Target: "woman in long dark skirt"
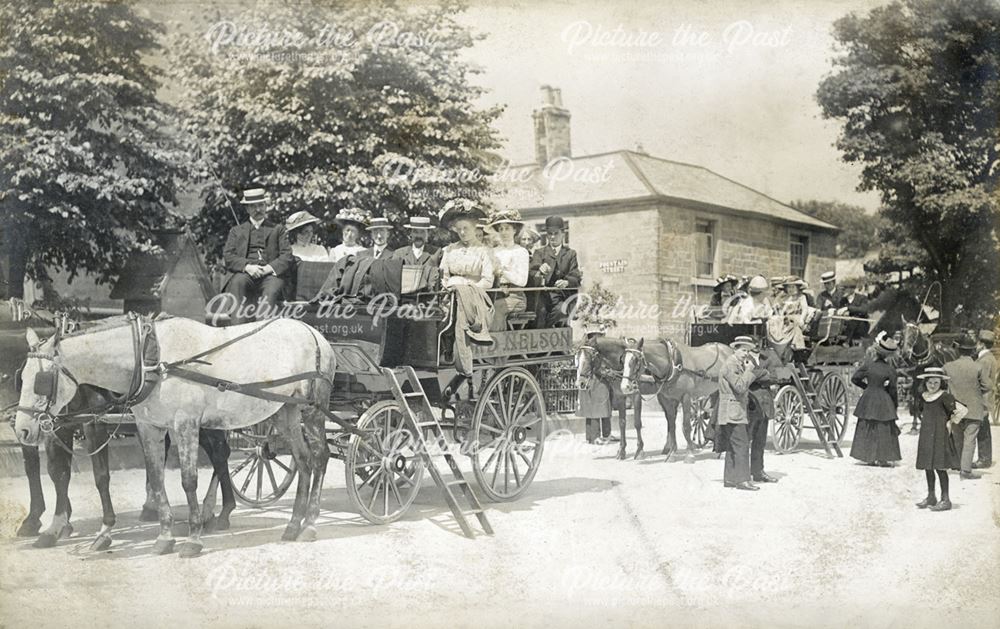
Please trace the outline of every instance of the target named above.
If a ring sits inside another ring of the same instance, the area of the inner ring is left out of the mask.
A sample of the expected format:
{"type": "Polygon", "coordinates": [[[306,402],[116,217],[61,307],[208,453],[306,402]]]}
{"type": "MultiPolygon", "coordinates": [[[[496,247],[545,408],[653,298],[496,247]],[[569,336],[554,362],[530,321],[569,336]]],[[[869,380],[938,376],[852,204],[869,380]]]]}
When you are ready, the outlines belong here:
{"type": "Polygon", "coordinates": [[[948,468],[957,468],[959,461],[956,447],[951,435],[968,410],[949,393],[943,389],[943,382],[949,379],[942,368],[930,367],[916,377],[924,381],[924,390],[917,401],[923,420],[920,432],[915,468],[925,470],[928,492],[927,497],[915,506],[922,509],[929,507],[931,511],[945,511],[951,509],[948,472],[948,468]],[[941,485],[941,501],[937,500],[935,489],[935,473],[941,485]]]}
{"type": "Polygon", "coordinates": [[[865,388],[853,413],[858,418],[850,456],[869,465],[891,468],[892,462],[901,460],[898,438],[900,431],[896,423],[898,400],[895,368],[886,361],[897,350],[897,342],[880,334],[874,345],[876,349],[875,358],[862,364],[850,379],[854,385],[865,388]]]}

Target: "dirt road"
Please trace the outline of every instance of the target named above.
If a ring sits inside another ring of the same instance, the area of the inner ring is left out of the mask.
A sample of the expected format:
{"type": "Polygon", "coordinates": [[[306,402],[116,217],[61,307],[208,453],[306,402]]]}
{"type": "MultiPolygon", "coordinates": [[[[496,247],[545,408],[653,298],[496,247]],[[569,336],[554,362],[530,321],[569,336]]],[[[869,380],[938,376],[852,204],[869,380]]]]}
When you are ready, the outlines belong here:
{"type": "MultiPolygon", "coordinates": [[[[220,627],[323,626],[419,627],[592,626],[607,623],[637,627],[930,626],[1000,627],[1000,467],[974,482],[952,478],[954,511],[936,514],[914,508],[925,492],[923,474],[913,469],[916,437],[902,435],[903,463],[892,469],[862,467],[849,458],[828,460],[820,447],[782,456],[769,453],[766,467],[781,481],[752,494],[722,487],[722,461],[705,452],[691,465],[654,455],[642,461],[616,461],[614,446],[588,446],[579,434],[558,434],[548,442],[543,466],[525,499],[488,509],[497,535],[468,540],[457,534],[441,496],[427,484],[406,519],[385,527],[370,526],[350,511],[340,462],[330,462],[319,541],[309,544],[279,542],[290,508],[290,497],[267,511],[237,510],[231,531],[207,535],[204,556],[193,560],[149,555],[156,527],[137,522],[144,491],[141,471],[115,472],[111,488],[120,512],[112,550],[92,555],[86,549],[99,524],[100,507],[89,473],[74,478],[71,493],[76,534],[53,549],[39,550],[10,537],[28,502],[24,479],[1,479],[0,500],[4,515],[0,551],[0,593],[4,626],[216,626],[220,627]]],[[[663,438],[663,421],[650,417],[646,449],[656,451],[663,438]]],[[[179,474],[168,476],[174,504],[181,502],[179,474]]],[[[186,517],[185,508],[174,507],[178,521],[186,517]]]]}

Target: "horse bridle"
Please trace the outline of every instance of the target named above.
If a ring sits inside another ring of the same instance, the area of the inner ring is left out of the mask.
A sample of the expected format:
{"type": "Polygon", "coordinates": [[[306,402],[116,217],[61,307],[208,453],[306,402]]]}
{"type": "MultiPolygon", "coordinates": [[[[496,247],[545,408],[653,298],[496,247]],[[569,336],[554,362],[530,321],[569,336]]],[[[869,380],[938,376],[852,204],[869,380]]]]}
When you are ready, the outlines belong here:
{"type": "MultiPolygon", "coordinates": [[[[926,351],[920,355],[915,354],[913,350],[915,343],[910,344],[904,360],[918,366],[929,360],[933,352],[933,346],[929,339],[926,339],[927,345],[926,351]]],[[[907,321],[904,324],[906,328],[914,328],[919,338],[923,337],[923,333],[917,324],[912,322],[907,321]]]]}
{"type": "Polygon", "coordinates": [[[627,382],[634,382],[638,388],[640,378],[643,373],[649,372],[658,388],[657,393],[678,378],[683,369],[682,364],[675,360],[675,347],[669,339],[660,339],[666,348],[670,366],[666,374],[659,378],[649,370],[644,349],[625,347],[623,357],[623,368],[622,379],[627,382]],[[635,375],[626,377],[624,373],[624,356],[630,354],[635,356],[636,364],[635,375]]]}

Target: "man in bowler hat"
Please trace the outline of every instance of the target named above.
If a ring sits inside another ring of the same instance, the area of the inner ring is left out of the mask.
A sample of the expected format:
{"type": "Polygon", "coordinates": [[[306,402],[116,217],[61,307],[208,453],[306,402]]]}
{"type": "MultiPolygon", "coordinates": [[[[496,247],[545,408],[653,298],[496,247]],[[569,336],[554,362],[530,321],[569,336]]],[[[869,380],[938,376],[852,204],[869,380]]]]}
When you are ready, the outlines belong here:
{"type": "Polygon", "coordinates": [[[565,234],[565,222],[561,217],[551,216],[545,220],[545,231],[547,235],[547,245],[536,250],[532,255],[529,267],[531,285],[565,290],[543,292],[538,298],[536,308],[536,321],[539,327],[563,327],[567,325],[567,313],[560,312],[560,307],[580,287],[582,276],[578,263],[576,252],[564,244],[565,234]]]}
{"type": "Polygon", "coordinates": [[[264,189],[257,188],[244,191],[241,202],[247,209],[249,220],[232,228],[229,233],[223,251],[224,262],[227,273],[223,282],[223,290],[235,296],[237,307],[233,317],[233,324],[245,323],[254,319],[246,311],[246,306],[258,303],[256,313],[266,316],[278,307],[284,286],[284,276],[294,262],[291,247],[284,225],[271,223],[267,219],[269,197],[264,189]]]}

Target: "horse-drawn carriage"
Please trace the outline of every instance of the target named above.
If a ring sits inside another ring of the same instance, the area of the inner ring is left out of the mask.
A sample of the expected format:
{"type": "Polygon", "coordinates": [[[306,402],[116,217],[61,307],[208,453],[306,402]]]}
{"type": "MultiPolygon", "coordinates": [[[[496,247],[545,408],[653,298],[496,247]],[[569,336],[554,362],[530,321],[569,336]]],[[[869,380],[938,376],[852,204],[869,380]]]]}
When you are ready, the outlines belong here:
{"type": "MultiPolygon", "coordinates": [[[[348,494],[356,510],[370,522],[384,524],[400,518],[415,499],[428,463],[426,433],[434,444],[446,433],[471,460],[472,473],[486,497],[494,501],[512,501],[526,492],[541,462],[546,432],[546,405],[536,375],[540,366],[572,357],[572,337],[570,328],[526,329],[531,315],[510,315],[506,331],[493,332],[493,346],[473,346],[474,364],[468,395],[460,397],[451,346],[456,303],[453,293],[426,292],[379,299],[366,303],[288,304],[301,310],[303,320],[321,332],[334,351],[338,367],[329,408],[357,433],[328,422],[327,439],[331,456],[344,461],[348,494]]],[[[296,470],[288,448],[270,421],[231,433],[231,473],[237,499],[250,506],[261,507],[277,501],[291,486],[296,470]]],[[[474,512],[480,507],[469,490],[474,512]]]]}
{"type": "MultiPolygon", "coordinates": [[[[807,349],[787,353],[790,357],[781,372],[774,388],[775,417],[771,423],[771,436],[774,447],[779,453],[791,453],[798,447],[804,429],[814,430],[829,456],[842,456],[839,447],[848,426],[850,402],[847,374],[864,358],[864,348],[847,345],[843,335],[845,318],[821,313],[806,335],[807,349]]],[[[774,341],[764,324],[728,324],[715,321],[696,321],[689,329],[689,344],[696,347],[710,342],[729,343],[738,336],[744,335],[754,337],[762,348],[774,341]]],[[[695,415],[692,421],[692,436],[697,446],[702,447],[707,444],[710,426],[715,409],[715,395],[694,400],[695,415]]]]}

